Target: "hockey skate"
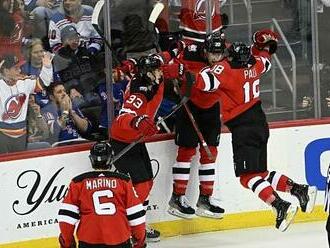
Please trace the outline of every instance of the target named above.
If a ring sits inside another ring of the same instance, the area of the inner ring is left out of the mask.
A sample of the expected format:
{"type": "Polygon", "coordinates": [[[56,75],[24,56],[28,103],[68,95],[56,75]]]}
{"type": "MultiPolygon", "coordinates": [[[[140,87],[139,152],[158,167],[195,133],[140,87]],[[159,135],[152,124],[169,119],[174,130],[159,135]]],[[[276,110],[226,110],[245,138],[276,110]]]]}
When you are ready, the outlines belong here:
{"type": "Polygon", "coordinates": [[[276,228],[283,232],[286,231],[289,226],[293,221],[296,214],[298,210],[298,207],[293,205],[289,202],[283,200],[278,196],[276,196],[276,198],[272,204],[272,206],[276,213],[276,228]]]}
{"type": "Polygon", "coordinates": [[[290,192],[290,193],[298,198],[302,212],[310,213],[313,211],[317,194],[317,189],[315,186],[311,186],[299,184],[294,183],[290,192]]]}
{"type": "Polygon", "coordinates": [[[190,204],[187,199],[184,195],[176,195],[174,192],[169,202],[169,206],[168,213],[170,214],[181,218],[190,219],[194,216],[195,212],[195,211],[190,205],[190,204]]]}
{"type": "Polygon", "coordinates": [[[159,242],[160,240],[160,232],[152,228],[151,226],[147,225],[146,228],[146,240],[148,243],[155,242],[159,242]]]}
{"type": "Polygon", "coordinates": [[[217,205],[216,204],[211,196],[204,195],[200,195],[198,200],[197,205],[196,215],[197,215],[201,217],[206,217],[211,218],[222,219],[225,211],[224,209],[217,205]]]}

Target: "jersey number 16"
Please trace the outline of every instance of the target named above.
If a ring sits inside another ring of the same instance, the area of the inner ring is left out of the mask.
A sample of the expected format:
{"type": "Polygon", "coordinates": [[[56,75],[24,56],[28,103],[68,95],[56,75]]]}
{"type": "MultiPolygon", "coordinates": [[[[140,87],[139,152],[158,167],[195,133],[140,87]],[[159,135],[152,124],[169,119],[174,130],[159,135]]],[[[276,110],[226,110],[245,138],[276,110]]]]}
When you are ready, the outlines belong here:
{"type": "Polygon", "coordinates": [[[258,79],[252,83],[252,87],[251,88],[250,82],[245,82],[243,86],[244,94],[244,103],[247,103],[251,101],[251,92],[252,94],[252,99],[258,98],[260,94],[259,85],[260,80],[258,79]]]}

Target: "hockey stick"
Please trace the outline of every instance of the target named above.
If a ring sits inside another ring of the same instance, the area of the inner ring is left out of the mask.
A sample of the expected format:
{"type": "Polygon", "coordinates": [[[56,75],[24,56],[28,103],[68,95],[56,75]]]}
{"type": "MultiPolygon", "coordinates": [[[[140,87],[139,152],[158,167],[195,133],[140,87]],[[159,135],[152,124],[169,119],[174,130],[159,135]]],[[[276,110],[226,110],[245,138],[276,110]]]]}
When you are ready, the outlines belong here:
{"type": "Polygon", "coordinates": [[[157,50],[157,52],[161,52],[161,49],[158,43],[159,36],[158,31],[155,27],[155,23],[160,15],[164,8],[165,7],[163,3],[159,2],[157,2],[154,6],[154,7],[150,15],[148,20],[151,27],[152,30],[153,28],[155,35],[155,40],[154,44],[157,50]]]}
{"type": "Polygon", "coordinates": [[[149,17],[148,21],[154,24],[155,24],[156,21],[163,10],[164,8],[164,4],[160,2],[159,2],[157,3],[156,3],[149,17]]]}
{"type": "MultiPolygon", "coordinates": [[[[185,102],[183,105],[189,118],[194,129],[195,130],[199,140],[200,141],[202,146],[206,152],[208,157],[210,160],[214,160],[215,159],[210,150],[201,132],[193,115],[189,107],[185,102]]],[[[192,76],[189,72],[186,72],[185,74],[187,79],[188,87],[192,85],[192,83],[194,80],[192,76]]],[[[181,97],[182,97],[180,94],[180,89],[177,81],[175,80],[174,82],[174,86],[178,92],[180,96],[181,97]]]]}
{"type": "MultiPolygon", "coordinates": [[[[114,156],[111,162],[112,165],[138,143],[142,142],[145,137],[143,136],[140,137],[140,138],[133,142],[128,145],[124,148],[117,154],[114,156]]],[[[183,97],[180,102],[181,103],[177,104],[169,114],[163,117],[156,122],[156,126],[158,126],[163,122],[170,117],[175,113],[187,102],[189,98],[185,97],[183,97]]]]}

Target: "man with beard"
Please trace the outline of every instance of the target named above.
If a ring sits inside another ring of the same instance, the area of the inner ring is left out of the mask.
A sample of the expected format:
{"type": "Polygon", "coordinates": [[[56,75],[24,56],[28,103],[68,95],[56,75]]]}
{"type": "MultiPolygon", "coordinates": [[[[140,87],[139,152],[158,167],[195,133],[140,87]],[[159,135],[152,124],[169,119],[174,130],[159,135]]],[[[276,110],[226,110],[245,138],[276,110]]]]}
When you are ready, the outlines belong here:
{"type": "Polygon", "coordinates": [[[87,133],[91,127],[90,123],[87,118],[85,118],[79,108],[73,104],[71,100],[64,87],[63,83],[59,82],[55,82],[47,88],[47,92],[51,101],[42,109],[42,115],[46,120],[51,132],[50,143],[61,142],[71,140],[73,141],[79,139],[81,135],[87,133]]]}

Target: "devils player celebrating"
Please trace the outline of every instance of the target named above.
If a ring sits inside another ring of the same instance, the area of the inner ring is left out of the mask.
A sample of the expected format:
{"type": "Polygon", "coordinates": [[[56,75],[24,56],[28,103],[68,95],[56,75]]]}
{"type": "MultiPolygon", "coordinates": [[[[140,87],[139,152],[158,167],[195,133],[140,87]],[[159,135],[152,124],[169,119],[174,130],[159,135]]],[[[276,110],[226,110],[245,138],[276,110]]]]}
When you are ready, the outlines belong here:
{"type": "Polygon", "coordinates": [[[201,71],[197,78],[195,87],[202,91],[213,92],[217,92],[221,98],[223,121],[232,133],[232,142],[234,158],[235,173],[244,187],[250,189],[257,194],[260,199],[274,208],[277,214],[276,221],[276,228],[282,231],[286,230],[292,221],[297,211],[297,207],[290,203],[280,198],[276,191],[288,192],[297,197],[300,203],[301,211],[310,213],[313,209],[317,192],[317,188],[306,185],[298,184],[286,176],[274,171],[267,171],[267,143],[269,136],[269,129],[266,118],[261,106],[259,86],[260,76],[270,70],[271,64],[269,60],[272,54],[276,52],[277,46],[277,34],[269,30],[263,30],[253,34],[253,52],[256,56],[251,55],[250,48],[241,43],[235,43],[228,49],[229,55],[227,59],[215,64],[211,67],[206,68],[201,71]]]}
{"type": "Polygon", "coordinates": [[[145,247],[145,212],[142,205],[133,188],[130,178],[126,175],[110,171],[111,167],[111,161],[113,157],[113,151],[110,145],[104,142],[100,142],[93,145],[90,151],[90,161],[95,171],[87,172],[76,177],[71,181],[68,193],[64,199],[59,211],[59,224],[61,233],[59,237],[61,248],[71,248],[76,247],[74,235],[75,224],[79,221],[77,232],[77,237],[79,241],[79,248],[105,247],[132,248],[130,238],[132,235],[134,243],[133,247],[138,248],[145,247]]]}
{"type": "MultiPolygon", "coordinates": [[[[200,145],[200,165],[199,169],[200,195],[197,204],[197,215],[212,218],[222,218],[224,210],[213,202],[212,196],[215,177],[215,164],[221,129],[219,100],[217,95],[209,92],[197,91],[192,88],[191,97],[188,105],[207,144],[209,149],[212,154],[212,158],[209,157],[204,148],[200,145]]],[[[179,146],[176,161],[173,166],[173,193],[170,202],[168,212],[173,215],[185,218],[190,218],[195,214],[195,210],[191,207],[185,195],[190,175],[190,167],[192,159],[196,152],[199,141],[197,134],[189,118],[185,109],[180,109],[176,116],[176,132],[175,143],[179,146]]],[[[190,45],[183,50],[179,56],[179,60],[183,62],[187,70],[194,72],[223,59],[223,53],[225,49],[225,42],[220,33],[215,33],[208,36],[203,46],[190,45]],[[197,47],[197,50],[192,49],[197,47]]]]}
{"type": "MultiPolygon", "coordinates": [[[[119,114],[115,119],[111,127],[111,141],[116,154],[128,145],[142,137],[149,137],[159,132],[154,122],[154,117],[163,98],[164,87],[163,78],[163,73],[161,69],[163,62],[160,56],[156,55],[148,55],[140,58],[137,64],[137,71],[130,82],[124,97],[124,102],[119,114]]],[[[115,167],[122,172],[127,173],[131,176],[134,187],[140,199],[144,206],[148,206],[148,197],[153,184],[153,172],[148,152],[144,142],[136,144],[136,145],[115,162],[115,167]]],[[[148,235],[148,241],[159,241],[159,232],[148,235]]]]}

